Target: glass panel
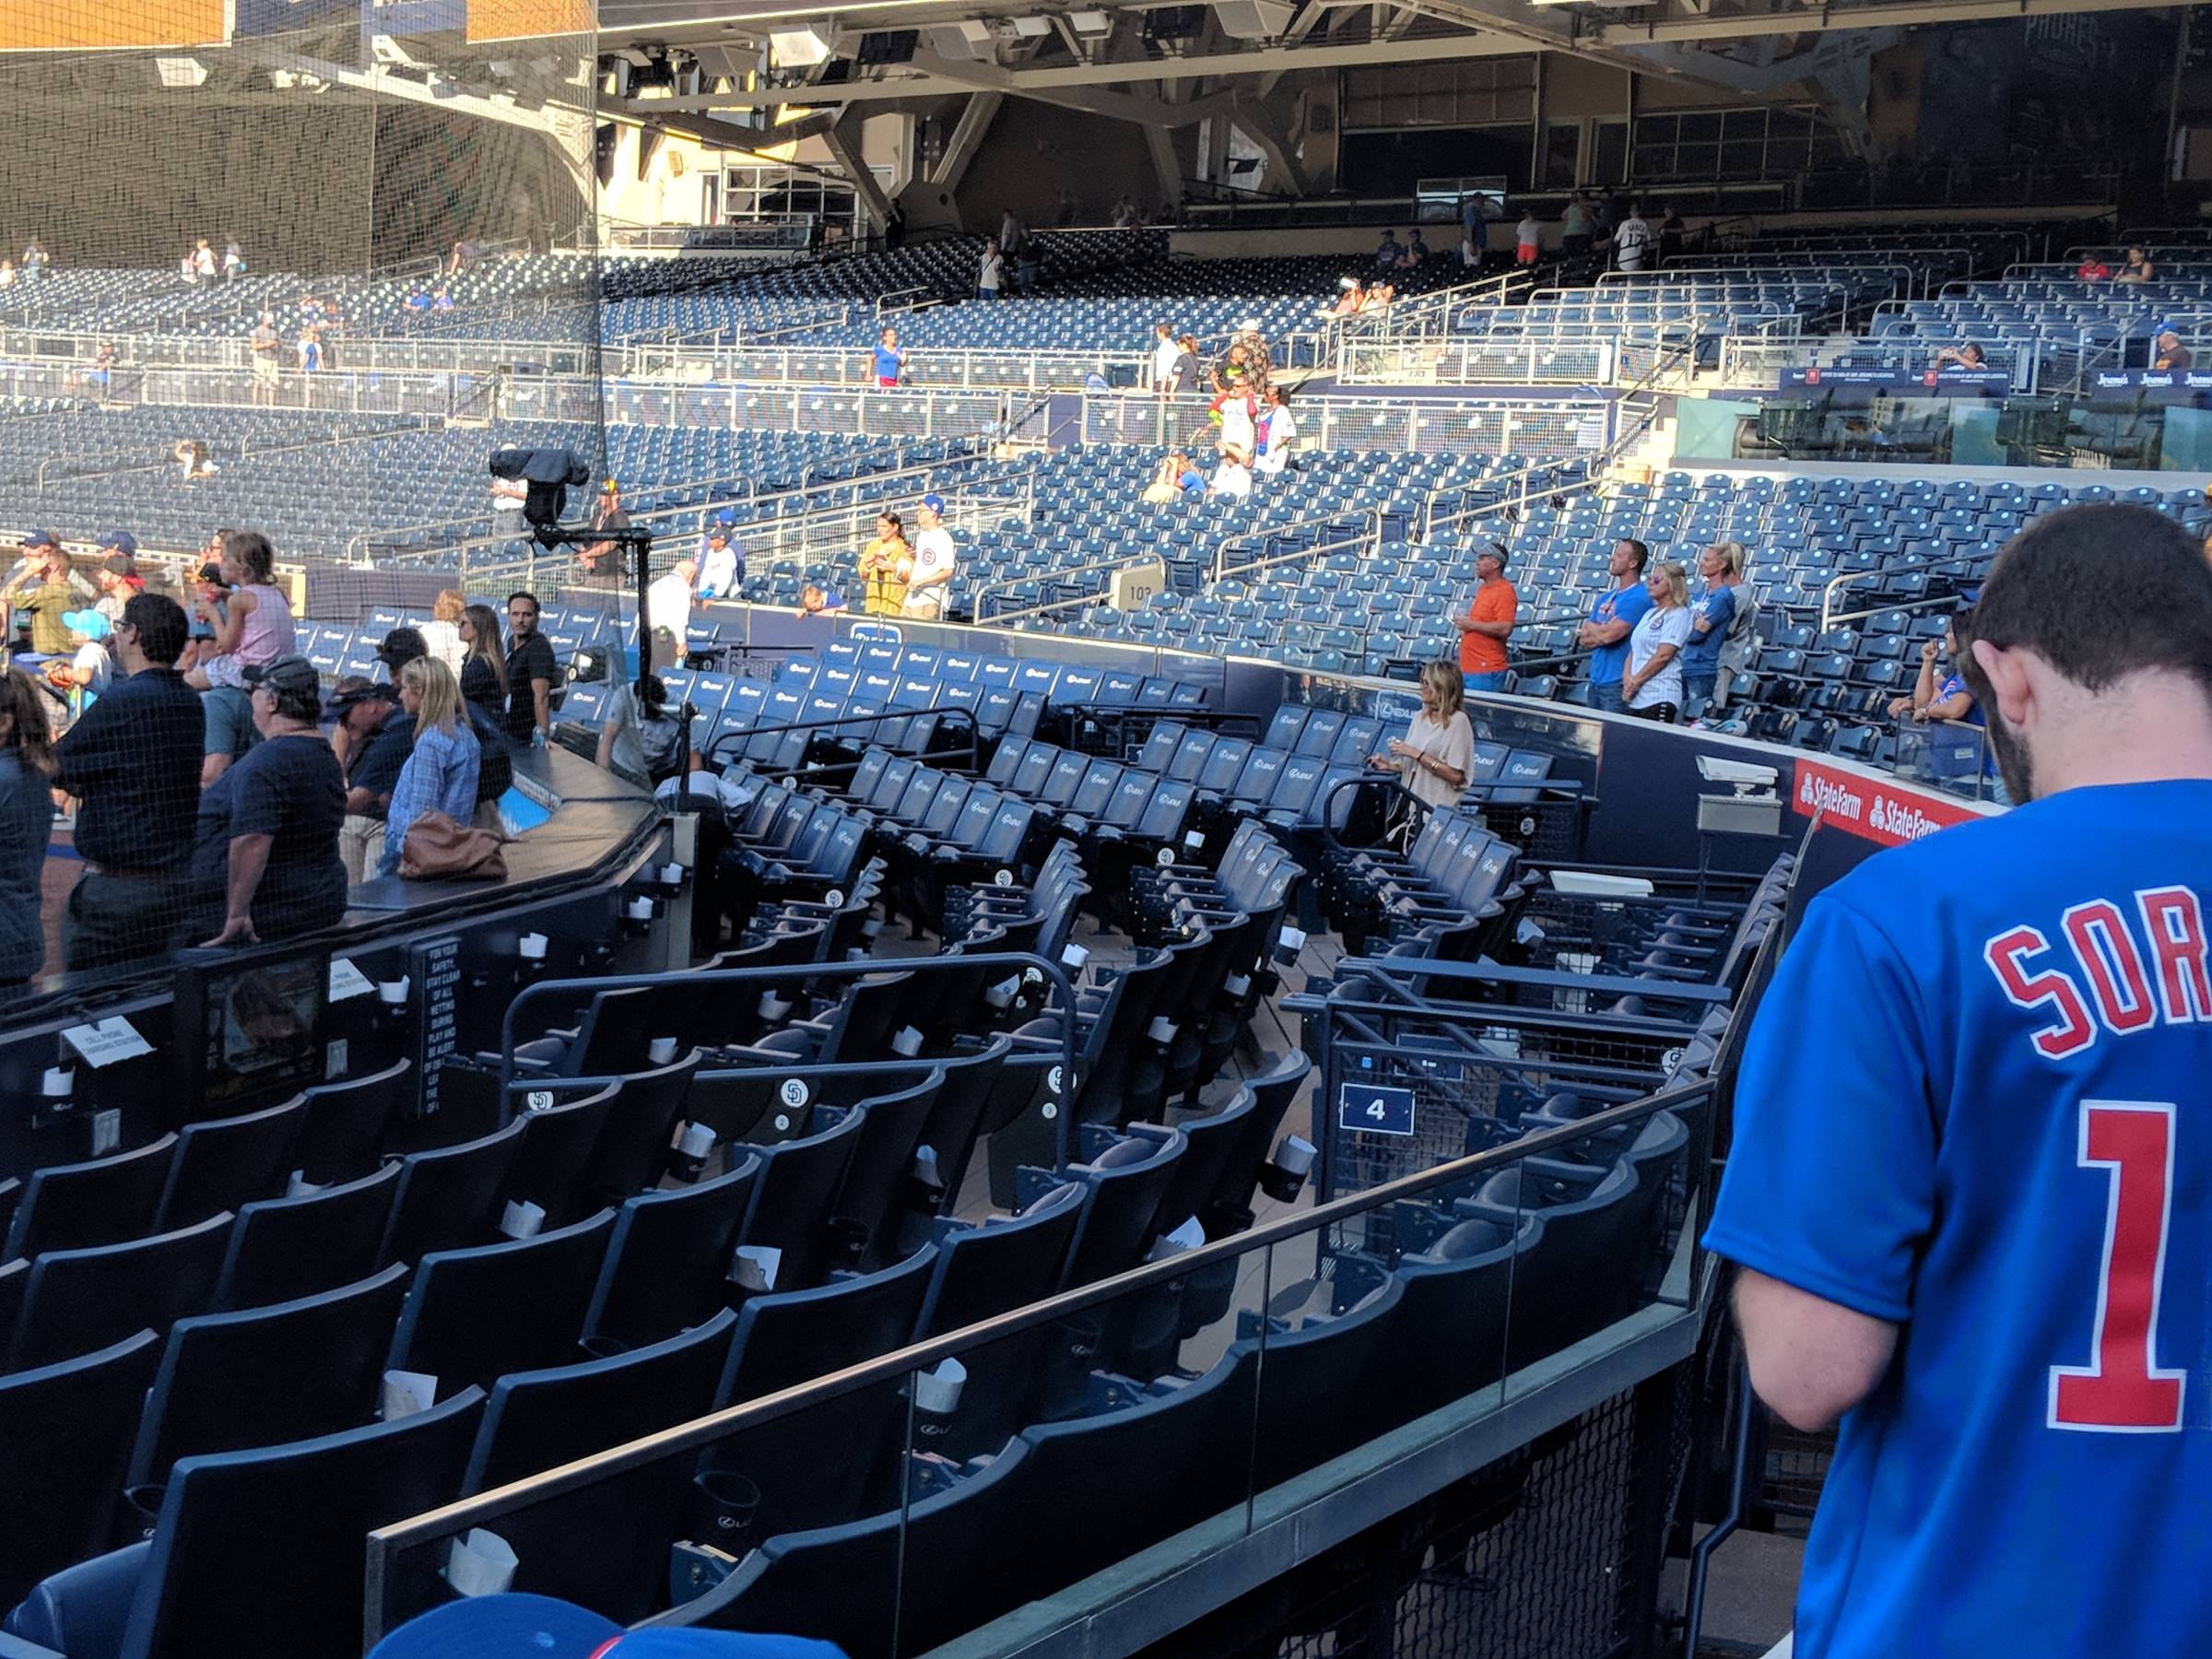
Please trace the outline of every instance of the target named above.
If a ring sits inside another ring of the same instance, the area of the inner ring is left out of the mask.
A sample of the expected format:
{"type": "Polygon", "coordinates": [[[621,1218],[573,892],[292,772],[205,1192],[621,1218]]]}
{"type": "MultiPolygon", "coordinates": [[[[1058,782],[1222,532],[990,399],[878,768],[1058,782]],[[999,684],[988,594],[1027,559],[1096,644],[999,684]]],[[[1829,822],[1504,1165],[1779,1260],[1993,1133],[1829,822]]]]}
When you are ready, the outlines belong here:
{"type": "Polygon", "coordinates": [[[1710,141],[1718,139],[1722,135],[1723,114],[1717,112],[1696,112],[1683,114],[1679,119],[1679,135],[1684,140],[1710,141]]]}
{"type": "MultiPolygon", "coordinates": [[[[902,1571],[897,1582],[898,1655],[921,1653],[1097,1573],[1197,1529],[1172,1552],[1176,1563],[1249,1527],[1254,1406],[1265,1365],[1264,1312],[1270,1300],[1268,1252],[1257,1249],[1146,1287],[968,1352],[911,1382],[902,1571]]],[[[1110,1182],[1094,1190],[1085,1234],[1123,1218],[1122,1199],[1110,1182]]],[[[971,1234],[976,1248],[1006,1250],[1013,1226],[971,1234]]],[[[1194,1217],[1168,1230],[1194,1241],[1203,1235],[1194,1217]]],[[[1206,1153],[1187,1146],[1171,1161],[1206,1153]]],[[[789,1630],[755,1619],[743,1628],[789,1630]]]]}

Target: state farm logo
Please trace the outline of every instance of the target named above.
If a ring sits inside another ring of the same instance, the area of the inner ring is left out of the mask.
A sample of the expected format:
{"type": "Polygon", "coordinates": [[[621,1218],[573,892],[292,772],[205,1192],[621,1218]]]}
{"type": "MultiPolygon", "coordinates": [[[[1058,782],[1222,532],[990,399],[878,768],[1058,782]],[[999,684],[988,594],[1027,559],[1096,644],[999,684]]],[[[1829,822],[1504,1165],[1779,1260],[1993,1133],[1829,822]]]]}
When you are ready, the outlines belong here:
{"type": "Polygon", "coordinates": [[[1861,795],[1831,779],[1801,768],[1798,782],[1798,804],[1809,813],[1816,812],[1846,818],[1855,823],[1861,818],[1865,805],[1861,795]]]}

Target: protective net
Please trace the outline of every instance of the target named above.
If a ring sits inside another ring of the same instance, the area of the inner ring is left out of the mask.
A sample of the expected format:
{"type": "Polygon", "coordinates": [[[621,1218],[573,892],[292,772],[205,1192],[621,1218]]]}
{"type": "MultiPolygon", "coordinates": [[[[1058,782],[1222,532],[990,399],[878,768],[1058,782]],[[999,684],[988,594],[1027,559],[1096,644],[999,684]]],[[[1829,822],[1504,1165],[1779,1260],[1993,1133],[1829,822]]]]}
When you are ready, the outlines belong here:
{"type": "Polygon", "coordinates": [[[0,20],[0,536],[9,548],[8,641],[38,712],[61,737],[63,800],[44,876],[42,971],[132,960],[206,936],[206,805],[182,788],[215,777],[259,737],[243,670],[294,652],[311,660],[324,698],[342,681],[389,679],[399,660],[377,652],[393,628],[415,624],[451,654],[456,598],[488,602],[487,631],[512,643],[507,594],[539,584],[547,629],[569,628],[568,588],[594,588],[574,549],[533,549],[495,495],[486,462],[495,449],[571,450],[594,481],[572,493],[571,515],[590,512],[597,483],[631,465],[693,471],[694,457],[611,443],[602,407],[598,190],[620,146],[597,129],[595,6],[556,0],[5,0],[0,20]],[[201,732],[116,695],[173,630],[125,621],[139,593],[173,598],[185,613],[188,685],[206,707],[201,732]],[[266,571],[241,562],[222,530],[258,532],[273,554],[266,571]]]}

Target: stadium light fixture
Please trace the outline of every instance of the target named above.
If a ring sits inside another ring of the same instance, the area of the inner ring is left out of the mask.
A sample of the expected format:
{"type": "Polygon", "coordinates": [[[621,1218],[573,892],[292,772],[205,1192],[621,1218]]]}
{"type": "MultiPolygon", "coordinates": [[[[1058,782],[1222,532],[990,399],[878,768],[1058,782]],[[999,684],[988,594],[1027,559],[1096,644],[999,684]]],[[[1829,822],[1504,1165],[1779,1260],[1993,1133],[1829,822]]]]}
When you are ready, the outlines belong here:
{"type": "Polygon", "coordinates": [[[811,69],[826,62],[831,54],[831,34],[819,27],[787,30],[772,30],[770,36],[771,66],[778,68],[811,69]]]}

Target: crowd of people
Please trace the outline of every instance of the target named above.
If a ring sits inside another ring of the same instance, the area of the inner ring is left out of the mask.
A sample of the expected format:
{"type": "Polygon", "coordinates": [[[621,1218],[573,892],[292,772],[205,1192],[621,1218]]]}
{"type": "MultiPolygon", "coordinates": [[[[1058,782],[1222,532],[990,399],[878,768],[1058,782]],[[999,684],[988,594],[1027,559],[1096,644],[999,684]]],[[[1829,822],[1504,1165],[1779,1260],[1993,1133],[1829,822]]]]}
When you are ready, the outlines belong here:
{"type": "Polygon", "coordinates": [[[31,532],[0,593],[17,633],[12,665],[0,675],[0,983],[18,983],[51,966],[92,970],[191,947],[230,946],[294,935],[335,923],[352,884],[403,873],[430,817],[492,830],[518,748],[547,743],[561,673],[531,593],[509,596],[504,634],[497,611],[453,589],[440,594],[428,625],[391,629],[376,649],[380,675],[342,678],[326,697],[320,674],[300,651],[288,593],[275,578],[271,544],[256,531],[218,530],[181,596],[148,590],[128,534],[107,536],[97,561],[82,569],[51,532],[31,532]],[[46,847],[57,811],[69,813],[79,874],[59,919],[64,963],[47,963],[42,913],[46,847]]]}

